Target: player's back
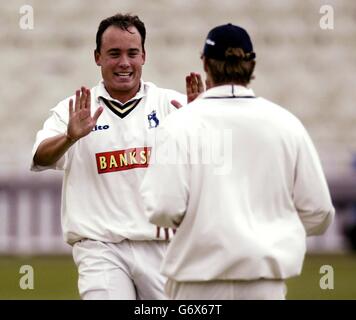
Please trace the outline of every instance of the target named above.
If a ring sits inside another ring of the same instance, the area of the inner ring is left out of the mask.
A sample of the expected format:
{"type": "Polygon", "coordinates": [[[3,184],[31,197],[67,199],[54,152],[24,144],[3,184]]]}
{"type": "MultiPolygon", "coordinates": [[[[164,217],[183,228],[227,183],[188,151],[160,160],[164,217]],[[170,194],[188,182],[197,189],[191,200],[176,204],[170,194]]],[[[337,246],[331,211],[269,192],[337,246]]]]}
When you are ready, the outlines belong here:
{"type": "Polygon", "coordinates": [[[182,149],[186,148],[190,168],[188,209],[167,253],[164,269],[167,275],[179,281],[207,280],[212,279],[235,279],[282,278],[299,274],[305,250],[305,233],[293,202],[293,188],[300,136],[304,135],[304,128],[294,116],[282,108],[264,99],[252,96],[242,97],[214,97],[204,96],[172,115],[165,126],[173,135],[182,149]],[[174,254],[173,249],[180,252],[173,265],[169,263],[174,254]],[[203,266],[209,266],[209,270],[202,271],[203,266]]]}

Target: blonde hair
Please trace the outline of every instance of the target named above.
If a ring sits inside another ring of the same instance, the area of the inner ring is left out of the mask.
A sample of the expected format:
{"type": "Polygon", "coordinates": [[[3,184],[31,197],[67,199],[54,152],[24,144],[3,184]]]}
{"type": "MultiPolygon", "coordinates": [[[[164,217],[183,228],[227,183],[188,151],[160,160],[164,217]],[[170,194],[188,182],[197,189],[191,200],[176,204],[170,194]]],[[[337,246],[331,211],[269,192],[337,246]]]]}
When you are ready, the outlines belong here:
{"type": "Polygon", "coordinates": [[[237,83],[242,85],[246,85],[254,78],[253,73],[255,67],[256,61],[254,60],[255,56],[254,52],[245,53],[241,48],[228,48],[225,52],[225,60],[222,61],[209,58],[206,58],[206,63],[211,75],[212,79],[215,84],[232,83],[237,83]]]}

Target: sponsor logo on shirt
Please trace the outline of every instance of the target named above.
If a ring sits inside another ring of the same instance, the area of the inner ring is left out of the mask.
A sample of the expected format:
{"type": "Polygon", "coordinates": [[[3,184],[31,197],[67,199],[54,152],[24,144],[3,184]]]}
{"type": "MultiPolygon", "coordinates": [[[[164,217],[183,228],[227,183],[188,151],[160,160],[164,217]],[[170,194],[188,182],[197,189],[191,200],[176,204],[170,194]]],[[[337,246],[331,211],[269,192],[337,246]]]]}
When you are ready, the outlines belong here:
{"type": "Polygon", "coordinates": [[[94,131],[101,130],[105,130],[109,129],[109,125],[95,125],[95,127],[91,130],[94,131]]]}
{"type": "Polygon", "coordinates": [[[96,155],[96,162],[99,175],[100,174],[119,171],[127,170],[137,168],[143,168],[148,167],[151,151],[151,147],[139,147],[123,150],[114,151],[98,153],[96,155]]]}

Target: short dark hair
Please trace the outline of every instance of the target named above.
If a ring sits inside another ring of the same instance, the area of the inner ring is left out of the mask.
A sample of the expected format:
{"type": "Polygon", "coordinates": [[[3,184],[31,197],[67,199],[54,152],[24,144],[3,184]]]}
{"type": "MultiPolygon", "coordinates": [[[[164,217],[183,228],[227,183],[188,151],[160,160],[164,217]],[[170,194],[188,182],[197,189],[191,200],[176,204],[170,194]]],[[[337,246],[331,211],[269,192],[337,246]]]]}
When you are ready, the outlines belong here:
{"type": "Polygon", "coordinates": [[[121,14],[119,13],[115,15],[107,18],[101,21],[98,28],[96,36],[96,52],[100,52],[102,41],[102,36],[106,29],[111,26],[114,26],[127,31],[129,27],[136,27],[141,36],[141,42],[143,51],[145,51],[144,47],[146,36],[146,31],[144,23],[140,20],[138,16],[129,14],[121,14]]]}
{"type": "Polygon", "coordinates": [[[246,53],[240,48],[228,48],[225,52],[225,60],[217,60],[206,57],[206,63],[211,75],[212,79],[215,84],[236,83],[243,85],[247,85],[253,78],[253,72],[256,64],[254,52],[246,53]]]}

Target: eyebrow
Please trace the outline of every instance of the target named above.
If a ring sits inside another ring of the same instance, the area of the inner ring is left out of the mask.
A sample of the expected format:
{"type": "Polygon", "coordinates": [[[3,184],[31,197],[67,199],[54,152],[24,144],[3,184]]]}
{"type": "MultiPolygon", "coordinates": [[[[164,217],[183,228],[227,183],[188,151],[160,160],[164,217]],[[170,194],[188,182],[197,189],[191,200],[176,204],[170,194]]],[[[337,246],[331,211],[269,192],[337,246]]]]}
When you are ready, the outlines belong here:
{"type": "Polygon", "coordinates": [[[132,53],[132,52],[136,52],[135,53],[140,51],[140,49],[136,48],[130,48],[128,51],[132,53]]]}
{"type": "Polygon", "coordinates": [[[116,48],[112,48],[106,51],[109,53],[116,53],[121,51],[121,50],[116,48]]]}

